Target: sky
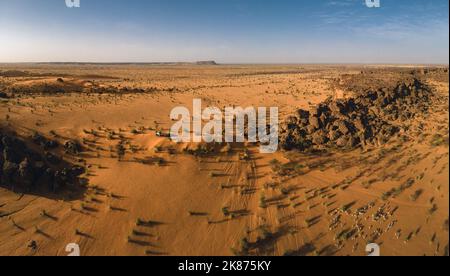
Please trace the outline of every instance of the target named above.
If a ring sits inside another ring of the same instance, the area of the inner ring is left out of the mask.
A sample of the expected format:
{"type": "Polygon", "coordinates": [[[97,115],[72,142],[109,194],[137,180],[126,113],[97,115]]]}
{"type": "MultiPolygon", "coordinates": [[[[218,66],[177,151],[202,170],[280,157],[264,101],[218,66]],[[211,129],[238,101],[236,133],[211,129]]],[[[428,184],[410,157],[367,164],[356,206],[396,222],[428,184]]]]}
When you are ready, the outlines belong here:
{"type": "Polygon", "coordinates": [[[81,6],[77,8],[68,8],[64,0],[0,0],[0,62],[189,62],[201,60],[214,60],[220,63],[402,63],[449,64],[449,0],[380,0],[380,8],[368,8],[363,0],[80,0],[81,6]]]}

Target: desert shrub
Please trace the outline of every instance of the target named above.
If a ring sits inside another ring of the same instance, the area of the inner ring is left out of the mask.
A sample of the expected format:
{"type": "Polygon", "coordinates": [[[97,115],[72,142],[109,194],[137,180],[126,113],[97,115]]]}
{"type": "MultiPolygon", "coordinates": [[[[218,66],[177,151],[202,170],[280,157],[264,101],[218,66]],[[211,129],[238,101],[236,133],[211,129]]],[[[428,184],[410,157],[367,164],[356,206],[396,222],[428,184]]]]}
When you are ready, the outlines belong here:
{"type": "Polygon", "coordinates": [[[223,207],[222,210],[223,215],[226,217],[228,217],[230,215],[229,208],[227,207],[223,207]]]}
{"type": "Polygon", "coordinates": [[[216,177],[217,177],[220,175],[216,172],[210,172],[209,176],[213,178],[216,177]]]}
{"type": "Polygon", "coordinates": [[[148,222],[142,219],[138,218],[136,221],[136,226],[142,226],[147,224],[148,222]]]}
{"type": "Polygon", "coordinates": [[[433,204],[433,205],[428,211],[429,214],[431,215],[435,213],[438,209],[438,206],[435,204],[433,204]]]}
{"type": "Polygon", "coordinates": [[[281,162],[276,159],[274,159],[269,162],[269,163],[273,171],[275,172],[279,171],[279,170],[281,166],[281,162]]]}
{"type": "Polygon", "coordinates": [[[416,201],[417,201],[419,197],[423,194],[423,190],[421,189],[419,189],[410,196],[410,199],[415,202],[416,201]]]}
{"type": "Polygon", "coordinates": [[[264,209],[267,208],[266,198],[264,194],[262,194],[260,198],[259,205],[260,207],[264,209]]]}
{"type": "Polygon", "coordinates": [[[248,252],[250,248],[250,244],[247,238],[244,237],[241,241],[241,252],[245,252],[244,253],[248,252]]]}
{"type": "Polygon", "coordinates": [[[290,191],[290,189],[286,188],[282,188],[281,191],[282,194],[285,195],[289,195],[290,191]]]}
{"type": "Polygon", "coordinates": [[[431,146],[435,147],[444,146],[448,146],[449,144],[449,138],[444,136],[440,134],[436,134],[432,136],[430,143],[431,146]]]}

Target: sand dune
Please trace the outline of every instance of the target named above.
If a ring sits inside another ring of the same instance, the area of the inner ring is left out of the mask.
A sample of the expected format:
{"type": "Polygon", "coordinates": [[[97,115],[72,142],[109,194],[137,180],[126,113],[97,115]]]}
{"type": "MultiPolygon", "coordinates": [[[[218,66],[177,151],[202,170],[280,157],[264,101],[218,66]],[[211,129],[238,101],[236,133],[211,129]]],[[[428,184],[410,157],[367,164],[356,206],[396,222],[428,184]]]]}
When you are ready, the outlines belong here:
{"type": "Polygon", "coordinates": [[[366,255],[366,245],[373,242],[380,245],[382,255],[448,255],[449,164],[448,133],[448,68],[436,68],[376,66],[214,65],[111,65],[30,64],[24,65],[1,65],[0,71],[0,124],[3,173],[0,184],[0,255],[67,255],[66,244],[79,243],[82,255],[220,255],[315,255],[366,255]],[[210,145],[202,143],[176,144],[157,132],[167,133],[171,126],[170,111],[177,106],[192,107],[192,99],[202,99],[207,106],[278,106],[282,129],[280,150],[273,154],[261,154],[255,143],[210,145]],[[350,100],[361,101],[357,109],[332,112],[332,106],[347,107],[350,100]],[[12,151],[22,160],[11,160],[4,151],[12,151]],[[50,179],[42,178],[43,167],[51,170],[50,179]],[[389,103],[375,101],[393,92],[389,103]],[[370,125],[372,132],[361,138],[357,130],[367,131],[370,125]],[[360,130],[355,121],[364,119],[360,130]],[[2,139],[7,136],[20,146],[2,139]],[[6,163],[13,167],[5,174],[6,163]]]}

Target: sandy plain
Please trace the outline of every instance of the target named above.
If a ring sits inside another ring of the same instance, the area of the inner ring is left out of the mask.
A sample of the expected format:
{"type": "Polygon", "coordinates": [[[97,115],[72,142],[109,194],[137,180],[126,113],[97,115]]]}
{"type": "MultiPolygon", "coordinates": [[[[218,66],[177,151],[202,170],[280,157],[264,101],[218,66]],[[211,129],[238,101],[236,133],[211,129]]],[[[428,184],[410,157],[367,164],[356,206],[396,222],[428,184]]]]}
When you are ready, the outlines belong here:
{"type": "Polygon", "coordinates": [[[33,183],[11,183],[3,173],[0,188],[0,255],[67,255],[66,244],[79,243],[82,255],[180,255],[213,256],[244,255],[300,255],[323,256],[367,255],[366,245],[373,242],[380,245],[382,255],[448,255],[449,166],[448,131],[449,120],[448,103],[448,68],[346,65],[198,65],[2,64],[0,68],[0,92],[4,92],[0,104],[0,126],[3,136],[16,137],[44,158],[46,164],[55,156],[57,168],[82,168],[76,184],[52,186],[34,176],[33,183]],[[414,77],[434,95],[427,101],[427,112],[415,112],[411,118],[391,122],[403,130],[386,141],[345,150],[328,148],[320,153],[281,149],[275,154],[261,154],[254,143],[220,145],[212,149],[204,144],[175,144],[167,138],[156,135],[159,130],[165,134],[173,123],[168,116],[175,106],[192,107],[193,98],[202,99],[204,106],[275,106],[279,108],[280,121],[284,122],[299,109],[310,110],[330,98],[352,98],[358,89],[364,90],[365,80],[376,78],[383,80],[389,75],[414,77]],[[52,140],[56,146],[46,145],[52,140]]]}

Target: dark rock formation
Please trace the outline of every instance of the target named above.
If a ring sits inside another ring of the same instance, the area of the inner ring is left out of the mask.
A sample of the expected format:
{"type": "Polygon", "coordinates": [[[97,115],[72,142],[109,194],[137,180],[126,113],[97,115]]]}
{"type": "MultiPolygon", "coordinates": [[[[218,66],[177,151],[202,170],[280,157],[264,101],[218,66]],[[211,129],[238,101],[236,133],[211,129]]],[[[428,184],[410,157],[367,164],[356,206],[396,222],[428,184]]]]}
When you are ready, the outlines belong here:
{"type": "Polygon", "coordinates": [[[82,152],[82,147],[77,141],[71,140],[72,141],[67,141],[64,145],[64,146],[66,153],[71,153],[69,154],[77,155],[82,152]]]}
{"type": "MultiPolygon", "coordinates": [[[[51,192],[56,192],[60,188],[70,185],[70,187],[79,183],[78,177],[84,173],[84,168],[77,166],[73,166],[67,163],[63,162],[61,158],[49,152],[44,151],[44,149],[55,147],[53,143],[49,144],[49,140],[39,135],[33,135],[30,143],[34,143],[42,147],[43,153],[31,149],[25,142],[18,138],[13,134],[8,134],[0,129],[0,185],[10,188],[16,189],[22,189],[26,191],[30,191],[39,188],[50,188],[51,192]]],[[[79,149],[71,144],[70,149],[79,149]]]]}
{"type": "Polygon", "coordinates": [[[395,121],[403,121],[413,118],[417,113],[426,111],[429,106],[431,91],[416,78],[408,82],[399,84],[394,89],[382,88],[358,94],[353,98],[337,100],[328,99],[311,110],[300,110],[288,119],[281,128],[281,145],[283,149],[288,150],[297,149],[301,151],[330,148],[351,149],[372,144],[383,144],[400,130],[395,125],[395,121]]]}
{"type": "Polygon", "coordinates": [[[35,133],[31,138],[33,142],[37,145],[41,146],[45,149],[47,150],[50,149],[54,149],[58,147],[59,145],[56,141],[50,140],[37,133],[35,133]]]}
{"type": "Polygon", "coordinates": [[[211,60],[209,61],[197,61],[196,64],[199,65],[218,65],[215,61],[211,60]]]}

